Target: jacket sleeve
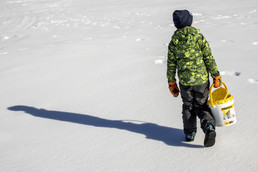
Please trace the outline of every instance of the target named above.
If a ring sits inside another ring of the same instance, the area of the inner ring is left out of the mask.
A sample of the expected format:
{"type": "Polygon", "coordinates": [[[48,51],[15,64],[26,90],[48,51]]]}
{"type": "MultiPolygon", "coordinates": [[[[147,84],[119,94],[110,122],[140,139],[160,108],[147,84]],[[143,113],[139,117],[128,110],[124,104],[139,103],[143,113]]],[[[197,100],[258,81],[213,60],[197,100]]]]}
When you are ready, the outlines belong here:
{"type": "Polygon", "coordinates": [[[176,81],[175,77],[176,75],[176,71],[177,65],[174,49],[172,41],[171,41],[168,47],[168,51],[167,66],[167,74],[168,82],[175,81],[176,81]]]}
{"type": "Polygon", "coordinates": [[[203,59],[205,64],[208,71],[211,75],[214,75],[218,73],[218,68],[216,64],[215,60],[212,55],[210,47],[207,41],[204,37],[205,36],[201,35],[202,39],[201,40],[201,50],[203,54],[203,59]]]}

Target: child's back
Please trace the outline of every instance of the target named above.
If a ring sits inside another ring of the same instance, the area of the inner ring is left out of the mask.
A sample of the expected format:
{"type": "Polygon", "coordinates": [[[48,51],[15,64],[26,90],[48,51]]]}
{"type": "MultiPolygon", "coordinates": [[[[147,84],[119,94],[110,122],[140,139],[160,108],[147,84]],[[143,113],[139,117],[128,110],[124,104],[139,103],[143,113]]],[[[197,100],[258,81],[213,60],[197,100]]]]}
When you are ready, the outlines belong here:
{"type": "MultiPolygon", "coordinates": [[[[217,66],[212,56],[211,51],[208,44],[206,40],[200,32],[199,30],[193,27],[186,26],[183,28],[179,29],[175,32],[169,45],[169,52],[168,50],[169,55],[167,56],[171,56],[177,61],[178,76],[181,84],[186,85],[198,85],[203,84],[208,81],[208,73],[215,74],[217,73],[217,66]]],[[[174,68],[168,69],[173,71],[168,71],[168,79],[172,81],[175,73],[174,68]]]]}

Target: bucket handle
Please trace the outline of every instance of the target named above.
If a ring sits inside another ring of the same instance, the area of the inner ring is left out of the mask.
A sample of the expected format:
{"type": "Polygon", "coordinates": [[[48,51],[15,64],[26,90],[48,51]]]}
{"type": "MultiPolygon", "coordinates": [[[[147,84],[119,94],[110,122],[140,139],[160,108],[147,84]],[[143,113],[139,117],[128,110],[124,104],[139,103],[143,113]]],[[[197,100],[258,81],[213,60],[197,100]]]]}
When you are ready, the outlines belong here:
{"type": "MultiPolygon", "coordinates": [[[[212,89],[214,86],[214,84],[212,84],[210,88],[209,94],[210,96],[210,102],[212,107],[214,107],[214,105],[212,95],[212,89]]],[[[228,93],[228,88],[226,84],[222,81],[222,83],[224,86],[227,92],[226,97],[225,95],[224,99],[227,97],[228,93]]]]}

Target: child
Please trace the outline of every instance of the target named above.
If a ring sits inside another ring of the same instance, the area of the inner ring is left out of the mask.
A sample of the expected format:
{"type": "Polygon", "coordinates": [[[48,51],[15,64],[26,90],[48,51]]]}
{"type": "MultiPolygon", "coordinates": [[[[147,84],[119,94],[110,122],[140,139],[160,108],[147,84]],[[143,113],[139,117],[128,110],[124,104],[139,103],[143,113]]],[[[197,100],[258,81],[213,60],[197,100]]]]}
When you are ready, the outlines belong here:
{"type": "Polygon", "coordinates": [[[213,79],[215,89],[220,86],[222,81],[215,61],[213,57],[208,43],[200,31],[192,26],[193,16],[188,10],[176,10],[173,14],[173,20],[174,24],[177,29],[174,34],[168,48],[167,75],[170,91],[176,98],[179,94],[179,90],[175,78],[177,68],[181,95],[183,103],[183,120],[184,132],[186,137],[186,141],[193,141],[197,130],[196,123],[196,115],[200,119],[201,127],[205,134],[204,145],[206,147],[214,146],[216,137],[215,126],[215,121],[207,104],[207,102],[209,91],[209,72],[213,79]]]}

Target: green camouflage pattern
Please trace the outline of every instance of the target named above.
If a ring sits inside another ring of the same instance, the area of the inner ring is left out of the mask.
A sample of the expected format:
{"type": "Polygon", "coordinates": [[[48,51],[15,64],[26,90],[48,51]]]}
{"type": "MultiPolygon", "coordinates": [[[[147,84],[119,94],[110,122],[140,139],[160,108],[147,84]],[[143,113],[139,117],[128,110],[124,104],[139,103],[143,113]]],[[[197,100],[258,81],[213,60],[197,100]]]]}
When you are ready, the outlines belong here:
{"type": "Polygon", "coordinates": [[[167,71],[167,77],[169,82],[176,80],[175,75],[176,77],[176,71],[177,69],[179,81],[182,85],[190,86],[197,85],[205,84],[208,80],[209,72],[213,75],[217,74],[218,70],[216,63],[212,55],[210,47],[208,43],[204,37],[199,30],[193,27],[186,26],[186,27],[176,30],[169,44],[168,48],[167,71]]]}

